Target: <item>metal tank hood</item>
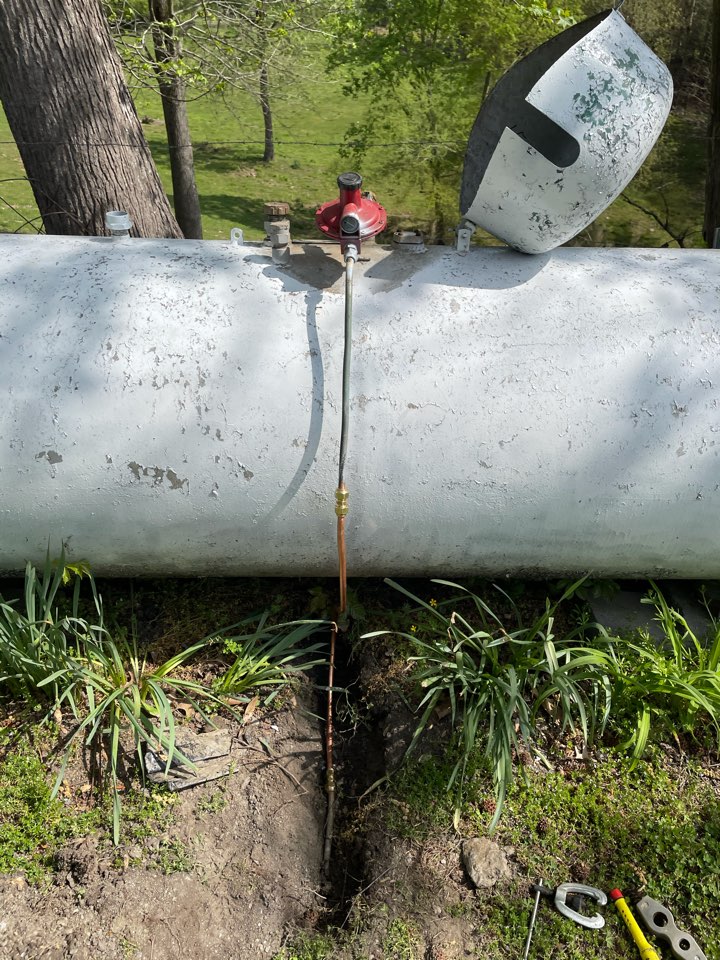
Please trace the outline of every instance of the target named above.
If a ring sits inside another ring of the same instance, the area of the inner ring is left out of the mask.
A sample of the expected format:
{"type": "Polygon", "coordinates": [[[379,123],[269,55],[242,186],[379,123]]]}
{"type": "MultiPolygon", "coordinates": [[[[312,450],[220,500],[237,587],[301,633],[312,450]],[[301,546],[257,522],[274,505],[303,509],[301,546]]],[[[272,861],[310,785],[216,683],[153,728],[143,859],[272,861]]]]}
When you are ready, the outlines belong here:
{"type": "MultiPolygon", "coordinates": [[[[716,537],[720,524],[720,393],[720,261],[717,251],[565,249],[531,258],[503,249],[472,249],[465,257],[440,246],[419,254],[366,245],[356,269],[351,439],[349,461],[348,572],[352,575],[566,574],[720,576],[716,537]]],[[[274,263],[266,247],[218,242],[1,236],[0,246],[0,377],[6,398],[0,416],[0,571],[12,572],[65,542],[69,557],[87,559],[98,574],[237,575],[323,575],[336,571],[333,499],[339,428],[343,317],[342,266],[337,247],[295,244],[288,264],[274,263]]]]}
{"type": "Polygon", "coordinates": [[[546,252],[576,236],[612,202],[632,179],[662,131],[671,106],[673,86],[670,72],[615,10],[608,10],[569,28],[541,45],[509,69],[484,102],[469,137],[459,204],[465,220],[484,228],[517,249],[529,253],[546,252]]]}

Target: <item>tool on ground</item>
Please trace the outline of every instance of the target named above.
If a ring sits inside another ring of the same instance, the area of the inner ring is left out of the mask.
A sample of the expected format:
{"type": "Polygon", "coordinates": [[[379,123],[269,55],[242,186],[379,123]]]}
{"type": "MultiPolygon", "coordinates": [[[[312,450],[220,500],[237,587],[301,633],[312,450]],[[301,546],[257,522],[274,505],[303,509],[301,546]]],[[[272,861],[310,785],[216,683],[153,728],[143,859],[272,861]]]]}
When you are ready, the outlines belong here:
{"type": "Polygon", "coordinates": [[[524,952],[522,960],[528,960],[529,952],[540,900],[543,888],[543,880],[541,880],[539,884],[533,885],[532,889],[535,891],[535,899],[530,921],[524,952]]]}
{"type": "Polygon", "coordinates": [[[644,925],[652,934],[668,942],[673,953],[679,960],[707,960],[704,953],[691,935],[678,929],[672,913],[660,903],[646,895],[636,905],[637,911],[644,925]]]}
{"type": "Polygon", "coordinates": [[[607,902],[607,898],[604,892],[596,888],[580,883],[564,883],[555,888],[544,886],[542,879],[539,883],[531,885],[531,892],[535,894],[535,900],[522,960],[527,960],[541,896],[551,898],[556,909],[565,917],[582,926],[592,929],[599,929],[604,926],[605,920],[600,914],[589,915],[583,912],[586,899],[590,899],[603,907],[607,902]]]}
{"type": "Polygon", "coordinates": [[[658,953],[647,940],[634,917],[621,891],[617,888],[610,891],[610,898],[615,904],[633,938],[643,960],[660,960],[658,953]]]}
{"type": "Polygon", "coordinates": [[[565,917],[580,925],[590,929],[601,929],[605,923],[604,917],[597,913],[590,915],[583,913],[586,899],[592,900],[601,906],[607,905],[607,897],[604,892],[596,888],[580,883],[564,883],[555,888],[549,888],[542,885],[532,885],[531,890],[552,899],[555,907],[565,917]]]}

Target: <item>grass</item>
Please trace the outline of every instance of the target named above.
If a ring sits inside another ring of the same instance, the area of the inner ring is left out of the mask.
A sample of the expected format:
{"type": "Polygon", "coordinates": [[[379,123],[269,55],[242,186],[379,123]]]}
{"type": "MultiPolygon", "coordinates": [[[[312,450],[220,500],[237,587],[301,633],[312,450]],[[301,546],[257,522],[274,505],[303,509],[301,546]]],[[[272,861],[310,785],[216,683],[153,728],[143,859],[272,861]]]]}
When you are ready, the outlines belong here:
{"type": "Polygon", "coordinates": [[[123,831],[122,844],[115,848],[114,862],[117,869],[140,866],[146,869],[155,870],[165,875],[181,872],[191,872],[195,864],[193,842],[187,843],[171,835],[176,809],[180,799],[177,794],[161,788],[153,788],[142,792],[131,791],[123,804],[123,831]]]}
{"type": "MultiPolygon", "coordinates": [[[[336,177],[348,164],[340,155],[344,135],[351,123],[364,115],[368,99],[360,91],[352,98],[343,94],[340,79],[329,79],[324,71],[324,55],[321,49],[309,56],[304,78],[292,86],[292,96],[275,98],[276,159],[268,164],[262,163],[262,118],[256,102],[242,91],[229,91],[223,98],[205,97],[188,103],[205,239],[228,239],[231,227],[241,226],[249,240],[263,238],[263,203],[272,200],[287,200],[292,206],[292,229],[294,238],[317,237],[313,216],[316,206],[336,195],[336,177]]],[[[702,247],[703,193],[706,139],[701,121],[681,114],[673,116],[646,164],[627,192],[644,206],[662,213],[667,201],[671,230],[692,232],[686,244],[702,247]]],[[[390,172],[393,146],[371,146],[360,172],[388,211],[392,226],[429,226],[433,195],[422,166],[390,172]]],[[[36,220],[37,209],[4,115],[0,109],[0,231],[34,231],[22,219],[36,220]]],[[[660,246],[668,241],[668,235],[653,219],[619,199],[577,241],[589,245],[660,246]]],[[[149,89],[133,90],[144,131],[167,193],[171,196],[171,182],[160,98],[149,89]]],[[[459,168],[454,187],[442,187],[442,208],[449,227],[458,221],[459,168]]],[[[485,234],[483,242],[496,243],[485,234]]],[[[468,132],[474,119],[468,116],[468,132]]]]}
{"type": "Polygon", "coordinates": [[[333,938],[319,934],[306,934],[302,933],[291,939],[289,943],[273,956],[272,960],[325,960],[330,957],[334,947],[333,938]]]}
{"type": "Polygon", "coordinates": [[[219,812],[226,808],[228,802],[227,789],[227,785],[220,785],[204,796],[199,800],[196,806],[196,813],[200,815],[207,814],[214,814],[219,812]]]}
{"type": "Polygon", "coordinates": [[[194,864],[194,860],[191,848],[180,840],[167,838],[169,839],[161,839],[157,852],[154,865],[165,875],[181,872],[190,872],[194,864]]]}
{"type": "MultiPolygon", "coordinates": [[[[262,163],[262,117],[256,103],[247,95],[236,90],[222,98],[204,98],[188,103],[205,239],[228,239],[231,227],[240,226],[248,239],[263,239],[263,203],[280,199],[291,203],[293,236],[319,238],[314,225],[314,212],[319,204],[336,197],[336,176],[347,167],[340,155],[344,132],[363,105],[362,97],[353,101],[343,95],[339,84],[326,79],[321,68],[314,80],[306,80],[290,99],[275,102],[276,158],[271,164],[262,163]]],[[[421,190],[414,179],[408,183],[377,181],[371,164],[363,172],[367,187],[374,190],[398,222],[407,223],[428,218],[421,190]]],[[[148,89],[135,89],[134,95],[139,116],[145,120],[143,128],[168,196],[173,195],[160,97],[148,89]]],[[[0,182],[0,230],[13,231],[22,226],[22,219],[8,205],[12,204],[28,220],[38,215],[28,182],[0,182]]],[[[25,176],[15,145],[0,142],[0,179],[25,176]]],[[[5,116],[0,109],[0,141],[12,140],[5,116]]],[[[380,160],[391,148],[377,148],[373,152],[380,160]]]]}
{"type": "Polygon", "coordinates": [[[382,943],[382,947],[385,956],[394,960],[422,960],[425,952],[417,930],[412,922],[408,922],[401,918],[395,918],[390,924],[382,943]]]}

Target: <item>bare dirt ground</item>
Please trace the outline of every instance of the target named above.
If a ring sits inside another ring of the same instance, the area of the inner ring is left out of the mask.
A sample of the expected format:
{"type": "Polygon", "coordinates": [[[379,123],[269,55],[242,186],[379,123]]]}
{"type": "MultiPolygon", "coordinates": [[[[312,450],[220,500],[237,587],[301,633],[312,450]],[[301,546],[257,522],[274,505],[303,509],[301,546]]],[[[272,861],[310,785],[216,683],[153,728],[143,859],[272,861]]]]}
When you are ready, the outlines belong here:
{"type": "Polygon", "coordinates": [[[179,956],[196,960],[223,960],[272,957],[291,928],[312,921],[325,903],[320,894],[324,796],[321,788],[323,764],[320,723],[302,707],[290,705],[266,719],[236,731],[231,754],[235,771],[225,780],[179,793],[171,828],[165,836],[152,836],[114,851],[105,837],[87,838],[70,846],[59,855],[54,882],[47,888],[30,887],[21,877],[0,877],[0,956],[5,960],[173,960],[179,956]]]}

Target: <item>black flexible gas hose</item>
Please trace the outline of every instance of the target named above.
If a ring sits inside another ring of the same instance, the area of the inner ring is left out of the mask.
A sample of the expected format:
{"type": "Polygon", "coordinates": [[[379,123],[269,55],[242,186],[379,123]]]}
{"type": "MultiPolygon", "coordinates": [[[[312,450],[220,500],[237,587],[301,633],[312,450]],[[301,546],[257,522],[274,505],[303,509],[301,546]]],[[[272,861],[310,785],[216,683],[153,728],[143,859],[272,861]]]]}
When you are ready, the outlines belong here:
{"type": "Polygon", "coordinates": [[[347,452],[350,410],[350,374],[352,339],[352,308],[353,286],[353,269],[357,252],[356,247],[349,245],[345,255],[345,309],[344,332],[344,346],[342,380],[342,412],[340,442],[338,486],[340,490],[344,485],[344,471],[347,452]]]}

